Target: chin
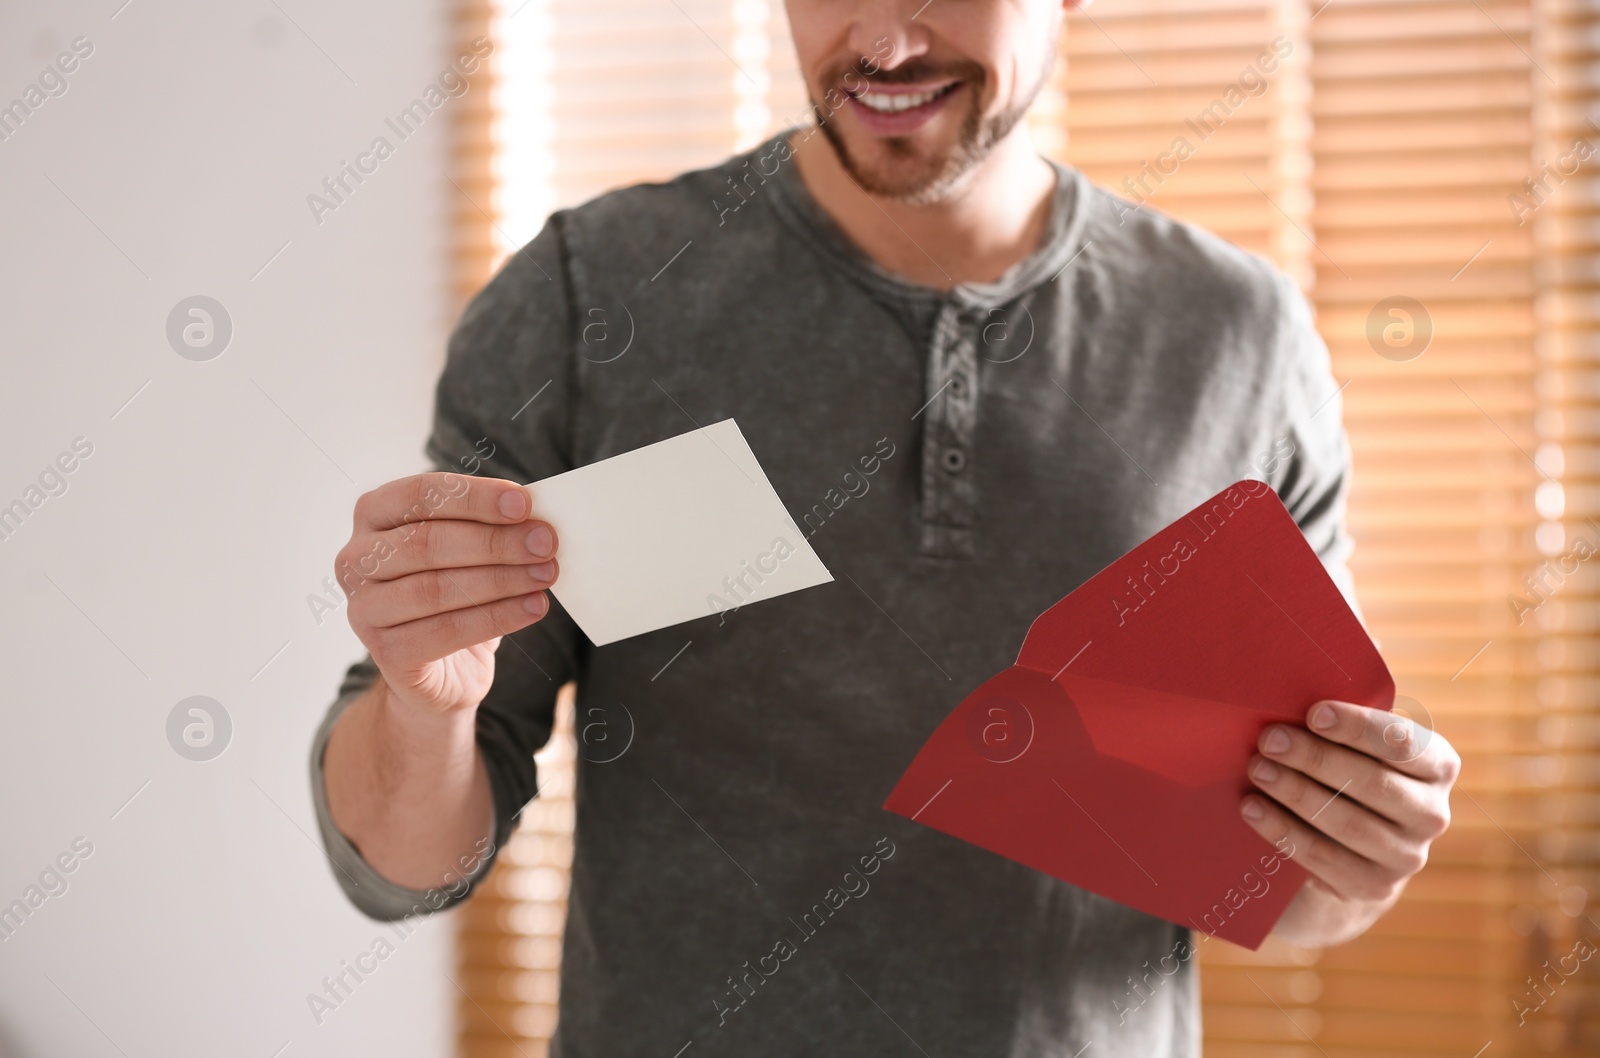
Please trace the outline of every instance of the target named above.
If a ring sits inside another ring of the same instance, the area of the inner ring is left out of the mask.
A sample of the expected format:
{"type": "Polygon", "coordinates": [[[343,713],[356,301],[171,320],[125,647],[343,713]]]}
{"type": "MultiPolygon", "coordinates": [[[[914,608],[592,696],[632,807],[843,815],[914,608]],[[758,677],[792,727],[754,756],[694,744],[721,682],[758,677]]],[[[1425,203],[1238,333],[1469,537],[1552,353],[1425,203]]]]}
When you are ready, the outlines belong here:
{"type": "Polygon", "coordinates": [[[944,197],[961,176],[964,168],[959,159],[960,152],[955,148],[930,150],[918,149],[904,139],[874,142],[865,149],[850,149],[845,165],[863,189],[875,195],[905,201],[910,204],[927,204],[944,197]]]}
{"type": "Polygon", "coordinates": [[[930,204],[944,199],[959,188],[970,171],[988,151],[976,152],[969,137],[957,137],[954,142],[924,144],[923,137],[876,137],[858,133],[843,133],[837,128],[824,125],[823,129],[843,167],[862,189],[872,195],[918,205],[930,204]]]}

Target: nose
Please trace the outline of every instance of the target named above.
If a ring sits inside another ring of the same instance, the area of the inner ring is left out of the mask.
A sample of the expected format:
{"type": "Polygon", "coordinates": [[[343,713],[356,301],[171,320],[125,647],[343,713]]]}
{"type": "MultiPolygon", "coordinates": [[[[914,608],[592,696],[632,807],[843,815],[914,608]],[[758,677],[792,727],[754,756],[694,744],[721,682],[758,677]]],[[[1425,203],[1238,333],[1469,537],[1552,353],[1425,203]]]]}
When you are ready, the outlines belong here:
{"type": "Polygon", "coordinates": [[[927,25],[917,19],[930,3],[939,0],[866,0],[858,5],[848,40],[849,47],[865,60],[866,70],[893,69],[929,52],[931,35],[927,25]]]}

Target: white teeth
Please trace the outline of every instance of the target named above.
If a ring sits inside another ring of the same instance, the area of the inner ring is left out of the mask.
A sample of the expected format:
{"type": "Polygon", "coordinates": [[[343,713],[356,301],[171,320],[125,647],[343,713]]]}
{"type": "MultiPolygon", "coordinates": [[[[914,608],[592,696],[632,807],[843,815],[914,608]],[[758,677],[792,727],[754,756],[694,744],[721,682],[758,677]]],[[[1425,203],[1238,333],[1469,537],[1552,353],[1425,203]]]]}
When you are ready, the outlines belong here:
{"type": "Polygon", "coordinates": [[[872,92],[865,92],[855,97],[859,102],[878,112],[891,113],[906,110],[926,104],[942,94],[944,89],[934,91],[908,94],[902,93],[892,94],[872,92]]]}

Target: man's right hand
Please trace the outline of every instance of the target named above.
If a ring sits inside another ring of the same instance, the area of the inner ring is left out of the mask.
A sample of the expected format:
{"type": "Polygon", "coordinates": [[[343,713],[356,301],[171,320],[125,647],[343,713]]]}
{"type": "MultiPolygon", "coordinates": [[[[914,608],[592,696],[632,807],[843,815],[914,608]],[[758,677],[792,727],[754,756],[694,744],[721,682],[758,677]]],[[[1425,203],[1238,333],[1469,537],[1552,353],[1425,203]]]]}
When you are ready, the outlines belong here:
{"type": "Polygon", "coordinates": [[[430,473],[395,480],[361,496],[355,505],[353,534],[336,558],[335,575],[349,599],[348,620],[381,672],[393,703],[418,714],[448,714],[474,709],[492,686],[495,652],[501,637],[538,622],[550,609],[545,590],[557,579],[557,537],[549,524],[532,519],[530,494],[515,482],[449,473],[430,473]]]}

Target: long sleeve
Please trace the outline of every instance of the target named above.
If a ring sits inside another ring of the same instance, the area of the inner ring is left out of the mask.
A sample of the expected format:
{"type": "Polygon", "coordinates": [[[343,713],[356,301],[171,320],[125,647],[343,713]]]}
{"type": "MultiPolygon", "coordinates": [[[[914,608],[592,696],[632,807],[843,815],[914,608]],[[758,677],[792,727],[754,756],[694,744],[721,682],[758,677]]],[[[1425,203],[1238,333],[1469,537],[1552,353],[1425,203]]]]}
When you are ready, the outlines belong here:
{"type": "MultiPolygon", "coordinates": [[[[535,240],[512,257],[468,307],[451,338],[447,362],[437,388],[434,425],[425,449],[438,470],[530,482],[573,467],[570,441],[575,402],[571,354],[571,317],[559,213],[535,240]]],[[[464,898],[484,875],[515,827],[516,816],[539,789],[533,754],[549,740],[558,688],[578,677],[588,643],[553,596],[549,615],[535,625],[503,638],[497,651],[494,683],[477,711],[477,742],[489,776],[494,808],[494,846],[441,889],[415,890],[389,883],[368,865],[358,849],[331,823],[321,765],[328,739],[339,715],[379,677],[369,657],[351,666],[312,743],[311,766],[313,798],[324,845],[338,882],[358,909],[382,921],[439,910],[464,898]]]]}
{"type": "Polygon", "coordinates": [[[1352,608],[1360,614],[1347,561],[1354,546],[1344,521],[1351,474],[1351,451],[1342,418],[1342,391],[1332,374],[1328,349],[1316,329],[1306,300],[1290,280],[1284,278],[1282,345],[1284,364],[1281,426],[1271,454],[1276,466],[1268,478],[1352,608]]]}

